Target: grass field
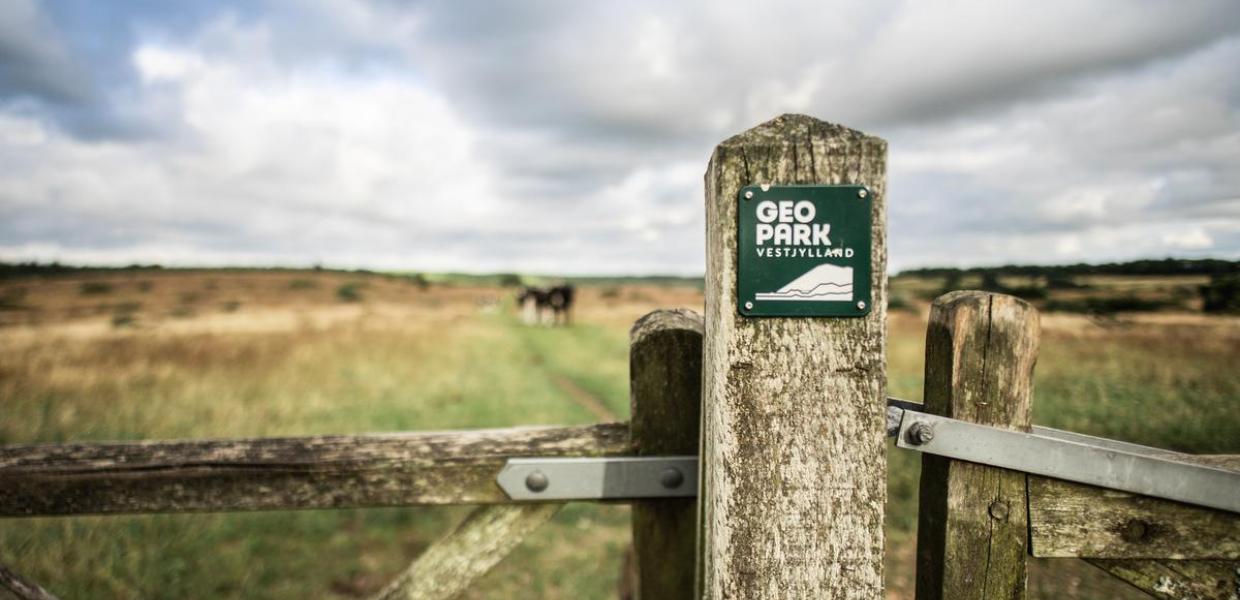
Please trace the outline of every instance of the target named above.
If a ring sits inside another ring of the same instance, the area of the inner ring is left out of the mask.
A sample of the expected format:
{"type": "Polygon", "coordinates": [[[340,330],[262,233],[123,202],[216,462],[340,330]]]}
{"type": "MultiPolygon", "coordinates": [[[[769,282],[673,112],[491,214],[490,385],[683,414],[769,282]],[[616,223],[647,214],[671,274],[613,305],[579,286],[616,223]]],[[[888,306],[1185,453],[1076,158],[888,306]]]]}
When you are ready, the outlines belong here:
{"type": "MultiPolygon", "coordinates": [[[[606,284],[582,289],[576,325],[560,329],[525,327],[516,320],[504,289],[474,284],[424,284],[405,278],[325,272],[120,272],[0,281],[0,443],[150,438],[259,436],[487,427],[527,424],[581,424],[627,416],[627,329],[636,318],[653,308],[701,308],[701,294],[692,287],[606,284]]],[[[364,597],[382,585],[465,514],[466,508],[399,509],[0,520],[0,560],[66,598],[241,598],[364,597]]],[[[1240,452],[1240,381],[1233,362],[1240,356],[1240,320],[1164,311],[1101,321],[1081,316],[1046,314],[1035,392],[1035,420],[1041,424],[1195,452],[1240,452]]],[[[628,542],[628,511],[623,506],[572,504],[464,597],[471,598],[614,598],[621,555],[628,542]]],[[[888,576],[891,598],[911,598],[918,457],[893,449],[889,481],[888,576]]],[[[925,303],[914,302],[910,310],[892,312],[889,378],[891,395],[920,399],[925,303]]],[[[1030,584],[1036,598],[1138,598],[1077,560],[1035,563],[1030,584]]]]}

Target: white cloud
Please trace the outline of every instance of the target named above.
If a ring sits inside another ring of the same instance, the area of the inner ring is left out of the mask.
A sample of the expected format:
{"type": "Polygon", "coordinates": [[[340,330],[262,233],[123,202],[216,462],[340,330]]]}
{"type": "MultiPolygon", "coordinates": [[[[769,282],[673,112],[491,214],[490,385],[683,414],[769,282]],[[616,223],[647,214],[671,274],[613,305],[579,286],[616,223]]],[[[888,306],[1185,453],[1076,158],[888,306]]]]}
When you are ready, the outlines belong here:
{"type": "Polygon", "coordinates": [[[1213,247],[1214,241],[1210,235],[1201,226],[1188,229],[1170,232],[1163,236],[1163,242],[1172,248],[1190,250],[1194,250],[1207,249],[1213,247]]]}

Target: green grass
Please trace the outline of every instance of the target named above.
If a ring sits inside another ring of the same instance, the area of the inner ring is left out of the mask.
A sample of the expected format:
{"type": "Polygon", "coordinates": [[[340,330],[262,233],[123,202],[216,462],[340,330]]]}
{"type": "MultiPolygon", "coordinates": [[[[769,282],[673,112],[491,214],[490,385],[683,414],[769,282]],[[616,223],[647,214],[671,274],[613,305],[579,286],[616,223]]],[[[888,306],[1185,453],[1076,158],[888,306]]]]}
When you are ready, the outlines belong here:
{"type": "MultiPolygon", "coordinates": [[[[232,437],[494,427],[525,424],[583,424],[599,420],[573,396],[583,391],[623,419],[628,414],[627,327],[586,321],[569,328],[526,327],[510,314],[444,307],[385,316],[363,312],[355,319],[320,327],[174,335],[131,328],[92,338],[45,336],[26,341],[0,337],[0,443],[187,437],[232,437]]],[[[380,587],[467,512],[457,507],[0,520],[0,560],[66,598],[239,598],[364,597],[380,587]]],[[[1035,385],[1035,421],[1047,425],[1194,452],[1240,452],[1240,383],[1232,363],[1240,353],[1240,337],[1206,325],[1133,326],[1045,332],[1035,385]]],[[[468,598],[613,598],[628,534],[628,511],[624,506],[577,504],[569,506],[464,596],[468,598]]],[[[889,461],[888,582],[899,596],[911,590],[919,455],[892,449],[889,461]]],[[[920,400],[924,326],[908,314],[894,318],[889,345],[890,395],[920,400]]],[[[1034,568],[1033,598],[1114,597],[1117,592],[1090,578],[1090,567],[1056,565],[1053,570],[1034,568]]]]}

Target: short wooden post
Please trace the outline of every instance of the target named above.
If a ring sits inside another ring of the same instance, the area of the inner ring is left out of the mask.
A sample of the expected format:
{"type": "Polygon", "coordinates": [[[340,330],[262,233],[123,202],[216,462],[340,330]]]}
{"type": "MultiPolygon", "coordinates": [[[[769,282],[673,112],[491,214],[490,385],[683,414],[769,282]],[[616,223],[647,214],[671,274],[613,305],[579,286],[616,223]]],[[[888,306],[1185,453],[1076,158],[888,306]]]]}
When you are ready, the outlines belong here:
{"type": "MultiPolygon", "coordinates": [[[[701,372],[703,321],[700,315],[688,310],[661,310],[650,313],[636,322],[630,335],[631,435],[634,452],[639,455],[692,455],[698,452],[701,393],[701,372]]],[[[633,502],[632,508],[632,529],[635,549],[636,583],[633,587],[636,598],[647,600],[690,600],[694,591],[696,502],[693,498],[633,502]]]]}
{"type": "MultiPolygon", "coordinates": [[[[1026,593],[1027,503],[1027,477],[1021,473],[925,455],[921,473],[916,590],[918,600],[1021,599],[1026,593]]],[[[1025,431],[1029,430],[1033,372],[1039,342],[1039,318],[1036,310],[1026,302],[1009,296],[964,290],[944,295],[933,303],[928,328],[925,369],[925,410],[929,413],[981,424],[1025,431]]]]}
{"type": "Polygon", "coordinates": [[[886,304],[885,170],[886,142],[857,131],[801,115],[784,115],[724,141],[715,149],[706,174],[706,336],[704,340],[700,560],[702,595],[712,599],[786,599],[825,598],[878,599],[882,597],[883,516],[886,493],[886,450],[884,437],[886,304]],[[737,205],[740,188],[753,184],[855,184],[867,186],[872,196],[872,311],[862,318],[746,318],[737,311],[737,205]]]}

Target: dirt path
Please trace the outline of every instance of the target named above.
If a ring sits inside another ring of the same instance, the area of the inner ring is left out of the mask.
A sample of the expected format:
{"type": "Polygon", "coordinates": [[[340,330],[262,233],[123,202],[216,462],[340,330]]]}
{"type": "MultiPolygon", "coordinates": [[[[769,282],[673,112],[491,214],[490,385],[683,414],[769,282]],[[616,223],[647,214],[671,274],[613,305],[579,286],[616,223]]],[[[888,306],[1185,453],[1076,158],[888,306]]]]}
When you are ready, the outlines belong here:
{"type": "Polygon", "coordinates": [[[549,373],[550,380],[560,389],[566,393],[571,400],[605,422],[621,420],[619,416],[608,408],[598,397],[583,388],[569,378],[558,374],[549,373]]]}

